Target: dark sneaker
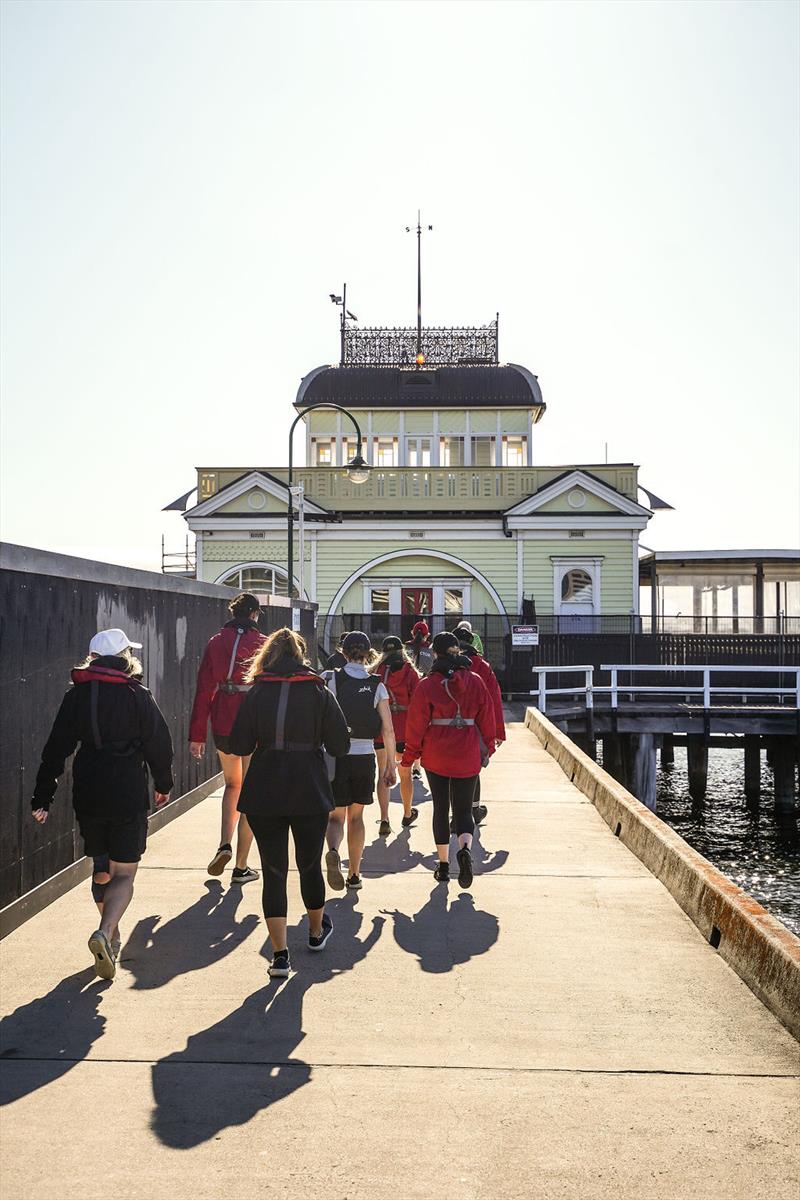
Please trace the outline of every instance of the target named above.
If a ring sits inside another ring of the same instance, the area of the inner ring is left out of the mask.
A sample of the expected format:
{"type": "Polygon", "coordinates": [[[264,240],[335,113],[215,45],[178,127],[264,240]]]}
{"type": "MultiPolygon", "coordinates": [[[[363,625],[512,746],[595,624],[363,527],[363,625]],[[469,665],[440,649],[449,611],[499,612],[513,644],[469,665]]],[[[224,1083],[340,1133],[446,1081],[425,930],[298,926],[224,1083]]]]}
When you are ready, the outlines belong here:
{"type": "Polygon", "coordinates": [[[363,887],[361,878],[358,874],[352,873],[347,879],[346,885],[348,890],[359,890],[363,887]]]}
{"type": "Polygon", "coordinates": [[[473,867],[470,849],[465,846],[457,852],[457,858],[459,865],[458,883],[461,888],[468,888],[472,885],[473,879],[473,867]]]}
{"type": "Polygon", "coordinates": [[[402,825],[405,829],[411,827],[416,821],[419,815],[418,808],[412,807],[410,814],[402,818],[402,825]]]}
{"type": "Polygon", "coordinates": [[[222,844],[208,865],[207,870],[209,875],[216,876],[221,875],[232,857],[232,847],[228,844],[222,844]]]}
{"type": "Polygon", "coordinates": [[[444,883],[450,882],[449,863],[445,862],[439,862],[434,871],[434,877],[437,882],[446,882],[444,883]]]}
{"type": "Polygon", "coordinates": [[[88,946],[94,957],[94,968],[97,975],[103,979],[110,980],[114,978],[116,971],[115,961],[109,940],[101,930],[97,930],[89,937],[88,946]]]}
{"type": "Polygon", "coordinates": [[[258,871],[248,866],[245,868],[234,868],[232,874],[231,883],[240,884],[244,884],[249,882],[258,880],[260,876],[258,871]]]}
{"type": "Polygon", "coordinates": [[[381,820],[379,827],[379,836],[388,836],[391,832],[391,828],[390,824],[388,820],[381,820]]]}
{"type": "Polygon", "coordinates": [[[268,971],[269,976],[273,978],[288,978],[291,970],[289,951],[285,950],[275,952],[268,971]]]}
{"type": "Polygon", "coordinates": [[[330,917],[324,912],[322,919],[322,927],[320,935],[316,936],[309,935],[309,949],[312,951],[319,951],[323,950],[333,931],[333,923],[330,917]]]}
{"type": "Polygon", "coordinates": [[[341,867],[341,860],[337,850],[331,849],[326,854],[326,863],[327,883],[335,890],[343,890],[345,886],[345,882],[341,867]]]}
{"type": "Polygon", "coordinates": [[[472,812],[474,823],[479,826],[486,818],[488,810],[486,806],[481,804],[479,804],[473,807],[472,812]]]}

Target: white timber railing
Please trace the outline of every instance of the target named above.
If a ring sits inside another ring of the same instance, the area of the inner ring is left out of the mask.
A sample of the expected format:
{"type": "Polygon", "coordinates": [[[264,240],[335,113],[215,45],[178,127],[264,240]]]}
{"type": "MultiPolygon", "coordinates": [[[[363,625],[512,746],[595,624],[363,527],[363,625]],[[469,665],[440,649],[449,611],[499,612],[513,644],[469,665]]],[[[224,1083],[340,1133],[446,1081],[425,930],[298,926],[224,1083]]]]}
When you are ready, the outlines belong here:
{"type": "Polygon", "coordinates": [[[594,708],[594,697],[598,695],[610,695],[612,710],[618,707],[620,693],[632,699],[643,694],[702,696],[703,708],[710,708],[712,696],[721,695],[738,697],[741,702],[750,696],[793,697],[795,706],[800,707],[800,666],[760,665],[756,666],[627,664],[601,664],[599,671],[610,673],[610,684],[601,686],[594,682],[595,667],[588,665],[558,666],[537,666],[532,669],[537,676],[538,687],[531,690],[531,695],[536,695],[538,711],[546,712],[548,697],[584,695],[587,710],[594,708]],[[712,685],[711,676],[725,673],[787,676],[795,678],[792,687],[759,687],[712,685]],[[619,683],[619,673],[680,674],[702,675],[702,683],[682,683],[678,686],[661,685],[638,685],[634,682],[619,683]],[[584,674],[584,682],[570,687],[551,688],[547,686],[547,675],[584,674]]]}

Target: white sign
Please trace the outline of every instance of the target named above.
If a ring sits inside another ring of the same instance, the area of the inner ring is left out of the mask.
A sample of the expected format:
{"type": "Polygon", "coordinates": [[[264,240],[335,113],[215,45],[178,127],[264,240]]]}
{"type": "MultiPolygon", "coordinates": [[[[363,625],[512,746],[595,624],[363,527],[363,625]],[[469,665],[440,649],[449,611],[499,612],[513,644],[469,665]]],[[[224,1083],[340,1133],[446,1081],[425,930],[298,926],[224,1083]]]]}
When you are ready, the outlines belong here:
{"type": "Polygon", "coordinates": [[[517,647],[534,646],[538,646],[539,642],[539,629],[538,625],[512,625],[512,646],[517,647]]]}
{"type": "Polygon", "coordinates": [[[298,632],[301,630],[301,610],[297,607],[292,606],[292,630],[298,632]]]}

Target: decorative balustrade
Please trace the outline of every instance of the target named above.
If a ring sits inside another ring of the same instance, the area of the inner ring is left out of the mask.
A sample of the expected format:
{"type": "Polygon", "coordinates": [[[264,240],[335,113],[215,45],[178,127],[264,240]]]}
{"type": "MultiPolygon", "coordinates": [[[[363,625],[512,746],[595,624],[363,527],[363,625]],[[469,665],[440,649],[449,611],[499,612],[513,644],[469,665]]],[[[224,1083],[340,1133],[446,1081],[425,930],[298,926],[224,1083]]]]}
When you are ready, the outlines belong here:
{"type": "MultiPolygon", "coordinates": [[[[304,484],[306,496],[326,507],[341,510],[367,508],[372,506],[417,509],[441,508],[504,509],[529,496],[572,467],[487,467],[373,468],[366,483],[355,485],[339,467],[303,467],[295,469],[295,482],[304,484]]],[[[254,468],[232,468],[228,469],[200,469],[198,483],[200,499],[204,501],[254,468]]],[[[636,471],[634,467],[592,467],[592,473],[613,488],[631,498],[636,498],[636,471]]],[[[285,479],[286,468],[259,468],[270,475],[285,479]]]]}

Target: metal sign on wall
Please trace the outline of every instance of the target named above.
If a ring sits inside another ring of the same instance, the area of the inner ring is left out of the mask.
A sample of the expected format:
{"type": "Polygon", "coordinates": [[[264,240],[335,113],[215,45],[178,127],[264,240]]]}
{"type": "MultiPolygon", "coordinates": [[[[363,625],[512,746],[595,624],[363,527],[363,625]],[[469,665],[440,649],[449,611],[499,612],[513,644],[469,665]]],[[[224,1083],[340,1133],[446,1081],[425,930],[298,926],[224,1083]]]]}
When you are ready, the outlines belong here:
{"type": "Polygon", "coordinates": [[[539,642],[539,629],[538,625],[512,625],[512,646],[517,647],[538,646],[539,642]]]}

